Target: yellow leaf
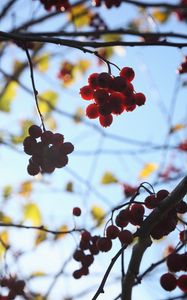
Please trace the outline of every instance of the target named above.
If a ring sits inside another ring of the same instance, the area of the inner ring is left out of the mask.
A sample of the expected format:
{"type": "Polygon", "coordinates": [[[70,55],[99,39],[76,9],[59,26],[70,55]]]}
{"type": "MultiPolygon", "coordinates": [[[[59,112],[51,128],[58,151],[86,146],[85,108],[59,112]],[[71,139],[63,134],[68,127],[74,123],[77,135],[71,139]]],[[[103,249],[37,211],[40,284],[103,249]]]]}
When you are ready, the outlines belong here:
{"type": "Polygon", "coordinates": [[[26,220],[30,220],[33,226],[37,226],[41,225],[41,215],[39,207],[38,208],[37,204],[33,203],[28,203],[30,204],[26,204],[23,209],[23,215],[24,213],[23,219],[26,220]]]}
{"type": "Polygon", "coordinates": [[[13,81],[11,81],[6,88],[0,99],[0,110],[5,112],[9,112],[10,111],[10,107],[11,103],[13,100],[15,98],[18,86],[17,82],[13,81]]]}
{"type": "Polygon", "coordinates": [[[9,239],[8,232],[6,231],[2,231],[0,234],[0,258],[2,259],[4,254],[5,254],[7,248],[9,244],[9,239]]]}
{"type": "Polygon", "coordinates": [[[72,7],[70,13],[68,15],[69,20],[74,23],[76,27],[81,27],[89,25],[92,14],[90,10],[89,12],[88,8],[82,4],[72,7]]]}
{"type": "Polygon", "coordinates": [[[43,73],[47,71],[49,67],[49,55],[48,53],[44,53],[40,56],[36,57],[34,61],[36,64],[38,70],[43,73]]]}
{"type": "Polygon", "coordinates": [[[104,223],[105,211],[100,206],[94,205],[93,205],[91,209],[91,214],[94,220],[96,221],[97,225],[98,226],[103,224],[104,223]]]}
{"type": "Polygon", "coordinates": [[[1,210],[0,212],[0,222],[5,223],[11,223],[12,221],[12,220],[9,216],[5,215],[4,214],[1,210]]]}
{"type": "Polygon", "coordinates": [[[84,110],[80,107],[78,107],[75,112],[73,116],[73,121],[76,123],[80,123],[81,122],[83,117],[84,117],[84,110]]]}
{"type": "Polygon", "coordinates": [[[78,67],[82,73],[85,73],[88,69],[90,66],[91,65],[89,60],[79,60],[78,65],[77,63],[78,67]]]}
{"type": "Polygon", "coordinates": [[[118,181],[116,177],[110,172],[105,172],[101,179],[101,184],[105,184],[118,183],[118,181]]]}
{"type": "Polygon", "coordinates": [[[32,183],[31,181],[26,181],[22,183],[20,187],[19,194],[20,195],[24,197],[26,197],[30,196],[31,193],[33,188],[32,183]]]}
{"type": "Polygon", "coordinates": [[[150,176],[158,167],[155,163],[149,163],[145,164],[143,168],[140,172],[139,177],[139,179],[144,179],[150,176]]]}
{"type": "Polygon", "coordinates": [[[187,127],[186,126],[185,124],[178,124],[174,125],[172,128],[171,126],[170,133],[170,134],[175,133],[175,132],[183,129],[187,127]]]}
{"type": "Polygon", "coordinates": [[[47,232],[43,231],[39,231],[36,237],[35,242],[35,246],[37,246],[41,243],[46,240],[47,236],[47,232]]]}
{"type": "Polygon", "coordinates": [[[54,239],[57,240],[62,238],[66,236],[64,235],[68,234],[66,232],[70,229],[68,229],[67,225],[63,225],[59,228],[58,229],[57,231],[62,231],[62,233],[55,235],[54,239]]]}
{"type": "Polygon", "coordinates": [[[66,191],[72,193],[73,191],[73,181],[72,183],[71,181],[67,183],[65,189],[66,191]]]}
{"type": "Polygon", "coordinates": [[[3,189],[3,196],[4,200],[8,199],[11,195],[13,190],[11,185],[6,185],[3,189]]]}
{"type": "Polygon", "coordinates": [[[28,129],[32,124],[33,126],[33,121],[29,120],[22,120],[20,125],[21,127],[21,134],[19,135],[12,135],[11,138],[12,143],[17,144],[22,143],[25,137],[28,136],[28,129]]]}
{"type": "Polygon", "coordinates": [[[41,100],[39,106],[40,106],[40,110],[42,114],[46,114],[52,111],[53,109],[53,107],[55,107],[57,103],[58,98],[58,94],[55,92],[51,90],[47,90],[49,91],[46,91],[39,95],[39,99],[41,100]]]}
{"type": "Polygon", "coordinates": [[[152,14],[153,18],[157,21],[161,23],[165,23],[168,19],[168,18],[170,15],[169,11],[165,10],[155,9],[152,14]]]}
{"type": "Polygon", "coordinates": [[[38,277],[46,276],[46,273],[45,273],[41,271],[34,271],[36,272],[32,272],[30,276],[31,278],[38,277]]]}

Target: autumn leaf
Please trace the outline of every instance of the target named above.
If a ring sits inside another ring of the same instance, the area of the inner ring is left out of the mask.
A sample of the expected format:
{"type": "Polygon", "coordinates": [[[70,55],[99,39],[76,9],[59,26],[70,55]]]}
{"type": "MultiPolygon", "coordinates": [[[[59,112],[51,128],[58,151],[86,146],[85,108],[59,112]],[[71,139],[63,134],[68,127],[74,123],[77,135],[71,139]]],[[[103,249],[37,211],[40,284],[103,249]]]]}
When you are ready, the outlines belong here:
{"type": "Polygon", "coordinates": [[[89,60],[79,60],[77,64],[78,67],[81,72],[84,73],[88,70],[91,64],[89,60]]]}
{"type": "Polygon", "coordinates": [[[170,133],[170,134],[174,133],[187,127],[186,126],[185,124],[179,124],[181,123],[177,124],[172,127],[171,126],[170,133]]]}
{"type": "Polygon", "coordinates": [[[19,194],[20,195],[23,197],[29,197],[31,193],[33,188],[32,183],[31,181],[24,181],[26,182],[22,182],[20,187],[19,194]]]}
{"type": "Polygon", "coordinates": [[[140,178],[141,180],[146,178],[150,176],[158,167],[155,163],[149,163],[145,164],[143,168],[140,172],[139,176],[139,180],[140,178]]]}
{"type": "Polygon", "coordinates": [[[116,177],[110,172],[105,172],[101,179],[101,184],[107,184],[118,183],[118,181],[116,177]]]}
{"type": "Polygon", "coordinates": [[[69,181],[66,185],[65,190],[68,192],[73,193],[73,182],[69,181]]]}
{"type": "Polygon", "coordinates": [[[5,200],[9,198],[11,196],[13,189],[11,185],[8,185],[4,186],[2,193],[2,195],[4,199],[5,200]]]}
{"type": "Polygon", "coordinates": [[[33,126],[33,121],[29,120],[22,120],[20,125],[21,127],[21,131],[20,135],[12,135],[11,138],[11,142],[14,144],[18,144],[22,143],[25,138],[28,134],[28,129],[32,124],[33,126]]]}
{"type": "Polygon", "coordinates": [[[152,14],[153,18],[160,23],[165,23],[168,19],[170,15],[170,12],[167,10],[155,9],[152,14]]]}
{"type": "Polygon", "coordinates": [[[35,240],[35,246],[37,246],[42,243],[42,242],[46,240],[47,236],[47,232],[41,230],[41,231],[38,232],[35,240]]]}
{"type": "Polygon", "coordinates": [[[36,272],[32,272],[30,275],[30,278],[41,277],[46,276],[46,273],[41,271],[34,271],[36,272]]]}
{"type": "Polygon", "coordinates": [[[2,231],[0,234],[0,258],[2,259],[9,245],[9,236],[7,231],[2,231]]]}
{"type": "Polygon", "coordinates": [[[1,96],[0,101],[0,110],[5,112],[9,112],[10,111],[10,107],[12,102],[14,99],[15,98],[18,87],[18,86],[17,82],[13,81],[11,81],[8,85],[5,90],[1,96]]]}
{"type": "Polygon", "coordinates": [[[54,238],[56,240],[58,240],[65,237],[67,233],[66,232],[70,229],[68,229],[67,225],[61,225],[63,226],[59,227],[57,231],[60,231],[64,232],[64,233],[56,234],[54,238]]]}
{"type": "Polygon", "coordinates": [[[38,208],[37,204],[33,203],[30,203],[26,204],[23,208],[23,218],[26,222],[27,220],[31,221],[32,225],[35,226],[41,225],[41,215],[39,207],[38,208]]]}
{"type": "Polygon", "coordinates": [[[12,218],[6,215],[1,211],[0,212],[0,222],[5,223],[11,223],[12,222],[12,218]]]}
{"type": "Polygon", "coordinates": [[[73,7],[71,7],[70,13],[68,15],[68,19],[75,24],[75,26],[79,28],[82,27],[89,25],[92,14],[85,5],[81,4],[73,7]]]}
{"type": "Polygon", "coordinates": [[[93,205],[91,209],[91,214],[94,220],[96,221],[97,225],[98,226],[102,225],[104,223],[105,211],[100,206],[94,205],[93,205]]]}
{"type": "Polygon", "coordinates": [[[55,92],[51,90],[49,90],[44,92],[38,96],[41,101],[40,102],[40,110],[42,114],[47,114],[53,110],[53,107],[55,107],[57,103],[58,99],[58,94],[55,92]]]}
{"type": "Polygon", "coordinates": [[[49,68],[49,53],[44,53],[40,56],[35,57],[34,62],[35,63],[37,68],[40,72],[45,73],[49,68]]]}

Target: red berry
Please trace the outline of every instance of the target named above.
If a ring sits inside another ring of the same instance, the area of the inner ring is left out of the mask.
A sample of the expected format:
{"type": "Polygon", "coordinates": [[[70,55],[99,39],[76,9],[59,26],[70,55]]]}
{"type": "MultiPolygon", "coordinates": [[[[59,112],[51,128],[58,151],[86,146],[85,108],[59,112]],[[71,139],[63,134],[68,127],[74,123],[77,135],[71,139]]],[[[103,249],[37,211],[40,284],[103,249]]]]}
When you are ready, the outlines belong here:
{"type": "Polygon", "coordinates": [[[124,99],[124,95],[122,93],[118,92],[114,92],[112,93],[111,94],[111,95],[109,99],[112,112],[113,113],[117,115],[122,114],[125,108],[125,106],[123,105],[124,99]]]}
{"type": "Polygon", "coordinates": [[[160,279],[160,283],[163,289],[165,289],[167,291],[171,291],[175,289],[177,285],[177,280],[173,274],[169,273],[166,273],[162,275],[160,279]]]}
{"type": "Polygon", "coordinates": [[[50,131],[44,131],[41,136],[41,140],[44,145],[47,145],[52,144],[53,140],[53,133],[50,131]]]}
{"type": "Polygon", "coordinates": [[[152,209],[156,207],[157,207],[158,204],[156,196],[153,194],[148,196],[147,196],[144,201],[145,205],[148,209],[152,209]]]}
{"type": "Polygon", "coordinates": [[[115,91],[119,92],[123,91],[127,88],[127,84],[124,78],[125,77],[120,76],[116,76],[116,78],[115,76],[112,82],[112,89],[115,91]]]}
{"type": "Polygon", "coordinates": [[[53,133],[52,140],[52,144],[55,145],[59,145],[63,143],[64,141],[64,135],[63,135],[59,133],[55,133],[54,135],[53,133]]]}
{"type": "Polygon", "coordinates": [[[145,104],[146,98],[144,94],[142,93],[137,93],[134,95],[135,103],[139,106],[141,106],[145,104]]]}
{"type": "Polygon", "coordinates": [[[109,239],[113,239],[117,238],[119,234],[119,230],[118,227],[115,226],[115,225],[111,225],[107,227],[106,231],[106,235],[109,239]]]}
{"type": "Polygon", "coordinates": [[[99,115],[98,107],[97,104],[93,103],[93,104],[88,105],[86,109],[86,114],[88,118],[93,119],[97,118],[99,115]]]}
{"type": "Polygon", "coordinates": [[[131,232],[128,230],[124,230],[119,233],[119,238],[122,244],[127,244],[127,245],[131,244],[133,240],[133,236],[131,232]]]}
{"type": "Polygon", "coordinates": [[[184,274],[180,276],[177,281],[177,285],[183,292],[187,292],[187,275],[185,274],[184,274]]]}
{"type": "Polygon", "coordinates": [[[100,88],[110,88],[112,80],[113,80],[110,74],[106,72],[103,72],[99,74],[97,80],[98,84],[100,88]]]}
{"type": "Polygon", "coordinates": [[[102,252],[108,252],[112,247],[112,242],[109,238],[103,237],[102,237],[98,239],[97,244],[98,249],[102,252]]]}
{"type": "Polygon", "coordinates": [[[172,272],[177,272],[181,270],[182,268],[183,263],[182,258],[183,257],[179,254],[177,253],[173,253],[169,255],[166,262],[167,264],[168,269],[172,272]]]}
{"type": "Polygon", "coordinates": [[[187,212],[187,203],[182,200],[176,205],[176,209],[177,213],[183,214],[187,212]]]}
{"type": "Polygon", "coordinates": [[[113,118],[111,114],[104,116],[103,115],[99,117],[99,121],[100,123],[103,127],[107,127],[111,125],[113,120],[113,118]]]}
{"type": "Polygon", "coordinates": [[[83,251],[81,250],[76,250],[73,255],[73,258],[77,261],[82,261],[85,255],[83,251]]]}
{"type": "Polygon", "coordinates": [[[96,73],[91,74],[88,78],[88,83],[90,87],[94,89],[98,87],[98,75],[100,74],[96,73]]]}
{"type": "Polygon", "coordinates": [[[100,105],[105,104],[107,103],[109,99],[109,95],[107,91],[104,89],[98,89],[94,92],[94,96],[93,96],[96,103],[100,105]]]}
{"type": "Polygon", "coordinates": [[[33,164],[29,164],[27,167],[27,171],[29,175],[33,176],[37,175],[40,171],[40,167],[37,165],[33,164]]]}
{"type": "Polygon", "coordinates": [[[85,86],[81,88],[80,91],[80,96],[83,98],[81,99],[88,100],[92,100],[93,98],[93,91],[91,87],[89,86],[85,86]]]}
{"type": "Polygon", "coordinates": [[[141,204],[135,203],[137,204],[132,204],[132,206],[130,208],[130,223],[134,225],[141,225],[143,221],[144,213],[145,210],[143,205],[141,204]]]}
{"type": "Polygon", "coordinates": [[[166,190],[162,189],[163,190],[158,191],[156,195],[158,202],[159,202],[165,199],[169,194],[170,193],[166,190]]]}
{"type": "Polygon", "coordinates": [[[80,277],[84,274],[82,274],[82,270],[80,269],[81,270],[75,270],[73,273],[73,277],[76,279],[82,278],[80,277]]]}
{"type": "Polygon", "coordinates": [[[135,75],[135,73],[133,69],[129,67],[124,67],[120,72],[120,76],[124,77],[127,81],[132,81],[134,79],[135,75]]]}
{"type": "Polygon", "coordinates": [[[31,137],[36,138],[40,137],[42,133],[42,129],[40,127],[36,125],[33,125],[29,127],[28,131],[31,137]]]}
{"type": "Polygon", "coordinates": [[[63,143],[61,146],[60,145],[59,151],[61,154],[65,154],[66,155],[72,153],[74,151],[74,147],[72,143],[68,142],[63,143]]]}
{"type": "Polygon", "coordinates": [[[73,215],[76,216],[80,216],[81,214],[81,209],[78,207],[74,207],[73,210],[73,215]]]}

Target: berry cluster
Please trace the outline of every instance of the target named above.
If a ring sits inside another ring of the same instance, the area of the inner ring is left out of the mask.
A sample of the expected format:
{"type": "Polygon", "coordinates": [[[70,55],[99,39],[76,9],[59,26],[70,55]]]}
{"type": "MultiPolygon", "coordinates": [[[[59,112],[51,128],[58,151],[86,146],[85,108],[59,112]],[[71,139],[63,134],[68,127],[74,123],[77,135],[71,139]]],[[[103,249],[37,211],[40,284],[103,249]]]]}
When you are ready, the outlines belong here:
{"type": "Polygon", "coordinates": [[[119,7],[122,1],[120,0],[103,0],[105,1],[101,0],[94,0],[93,5],[94,3],[94,6],[98,7],[102,5],[103,1],[106,7],[107,8],[109,9],[113,7],[119,7]]]}
{"type": "MultiPolygon", "coordinates": [[[[186,272],[187,270],[187,252],[182,253],[184,254],[178,254],[180,253],[172,252],[167,258],[166,263],[168,268],[168,272],[162,275],[160,279],[160,283],[163,288],[167,291],[171,291],[175,289],[178,286],[183,292],[187,292],[187,275],[183,274],[177,277],[175,273],[183,271],[186,272]]],[[[186,237],[187,231],[182,231],[180,234],[180,238],[184,239],[184,235],[185,237],[185,243],[186,241],[186,237]]],[[[181,241],[184,242],[184,240],[181,241]]]]}
{"type": "Polygon", "coordinates": [[[124,67],[120,72],[119,76],[113,76],[106,72],[99,73],[94,73],[89,76],[88,81],[88,85],[84,86],[80,89],[80,94],[83,100],[93,100],[93,103],[88,105],[86,109],[86,114],[90,119],[94,119],[98,117],[100,124],[104,127],[110,126],[113,120],[113,115],[119,115],[126,111],[132,111],[138,106],[145,104],[146,98],[143,93],[135,93],[133,85],[131,82],[134,78],[135,74],[133,69],[129,67],[124,67]]]}
{"type": "Polygon", "coordinates": [[[185,56],[183,61],[179,67],[178,69],[178,73],[181,74],[187,73],[187,56],[185,56]]]}
{"type": "Polygon", "coordinates": [[[45,9],[49,11],[50,11],[54,6],[57,11],[61,11],[66,10],[70,8],[70,5],[68,0],[41,0],[39,1],[43,4],[45,9]]]}
{"type": "Polygon", "coordinates": [[[16,298],[16,297],[21,295],[23,296],[25,295],[24,290],[25,285],[25,281],[21,280],[17,280],[17,279],[12,277],[8,278],[4,277],[5,278],[0,279],[0,286],[8,288],[9,291],[7,296],[0,296],[0,300],[1,298],[3,299],[12,300],[16,298]]]}
{"type": "Polygon", "coordinates": [[[23,142],[24,150],[25,154],[31,155],[31,158],[29,159],[29,163],[27,168],[28,174],[33,176],[38,174],[39,172],[44,173],[51,173],[57,168],[61,168],[68,164],[68,154],[74,151],[74,146],[69,142],[64,142],[64,136],[59,133],[55,133],[55,134],[50,131],[43,131],[38,125],[33,125],[29,127],[28,133],[29,131],[29,136],[26,137],[23,142]],[[40,137],[40,141],[36,140],[40,137]]]}

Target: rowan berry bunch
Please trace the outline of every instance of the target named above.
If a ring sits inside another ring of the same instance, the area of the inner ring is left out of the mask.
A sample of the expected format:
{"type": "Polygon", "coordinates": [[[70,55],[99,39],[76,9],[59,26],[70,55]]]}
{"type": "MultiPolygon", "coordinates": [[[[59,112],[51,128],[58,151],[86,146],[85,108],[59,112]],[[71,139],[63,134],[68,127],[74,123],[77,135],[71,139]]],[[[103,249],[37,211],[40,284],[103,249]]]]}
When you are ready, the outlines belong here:
{"type": "Polygon", "coordinates": [[[104,127],[110,126],[113,121],[113,115],[120,115],[126,111],[132,111],[138,106],[145,104],[146,98],[143,93],[136,93],[133,86],[132,81],[135,76],[134,70],[129,67],[125,67],[120,71],[119,76],[113,76],[106,72],[98,73],[94,73],[89,76],[88,81],[88,85],[84,86],[80,89],[80,95],[82,99],[88,101],[92,100],[94,102],[87,106],[86,110],[86,114],[88,118],[93,119],[99,118],[100,124],[104,127]]]}
{"type": "Polygon", "coordinates": [[[69,142],[64,142],[64,136],[59,133],[53,133],[50,131],[43,131],[38,125],[33,125],[29,127],[28,133],[29,131],[29,136],[26,137],[23,142],[24,150],[25,154],[31,155],[31,158],[29,159],[29,163],[27,167],[28,174],[33,176],[38,174],[39,172],[44,173],[51,173],[57,168],[61,168],[68,164],[68,154],[72,153],[75,147],[69,142]],[[37,139],[41,139],[38,142],[37,139]]]}
{"type": "Polygon", "coordinates": [[[178,69],[178,73],[181,74],[187,73],[187,56],[185,56],[182,63],[181,64],[178,69]]]}
{"type": "Polygon", "coordinates": [[[61,11],[66,10],[70,8],[70,5],[68,0],[40,0],[40,1],[44,6],[45,9],[49,11],[54,7],[57,11],[61,11]]]}
{"type": "Polygon", "coordinates": [[[9,291],[7,296],[0,296],[2,299],[12,300],[14,299],[18,296],[23,296],[26,294],[24,293],[25,281],[23,280],[18,280],[14,277],[10,277],[8,278],[4,277],[0,279],[0,286],[8,288],[9,291]]]}

